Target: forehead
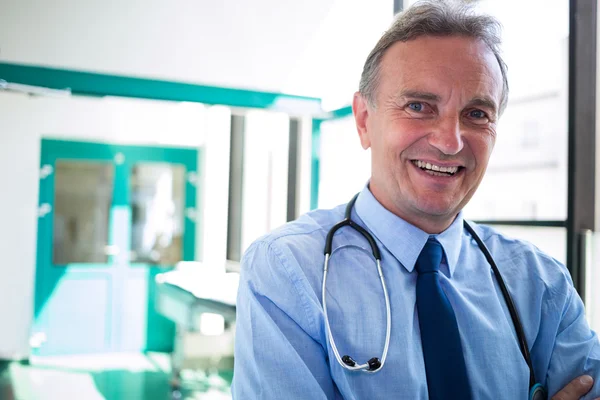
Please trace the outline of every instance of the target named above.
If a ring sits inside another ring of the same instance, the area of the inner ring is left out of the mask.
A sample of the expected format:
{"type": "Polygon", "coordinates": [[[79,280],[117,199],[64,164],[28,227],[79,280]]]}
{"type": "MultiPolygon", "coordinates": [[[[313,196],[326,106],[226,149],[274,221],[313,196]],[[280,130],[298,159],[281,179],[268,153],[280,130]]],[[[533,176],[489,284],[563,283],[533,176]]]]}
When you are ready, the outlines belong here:
{"type": "Polygon", "coordinates": [[[425,36],[405,42],[397,42],[390,47],[384,55],[381,63],[379,91],[384,95],[408,89],[432,92],[444,97],[445,90],[455,93],[455,89],[464,96],[474,96],[485,95],[496,99],[499,105],[502,88],[502,75],[498,62],[489,47],[482,40],[459,36],[441,37],[425,36]]]}

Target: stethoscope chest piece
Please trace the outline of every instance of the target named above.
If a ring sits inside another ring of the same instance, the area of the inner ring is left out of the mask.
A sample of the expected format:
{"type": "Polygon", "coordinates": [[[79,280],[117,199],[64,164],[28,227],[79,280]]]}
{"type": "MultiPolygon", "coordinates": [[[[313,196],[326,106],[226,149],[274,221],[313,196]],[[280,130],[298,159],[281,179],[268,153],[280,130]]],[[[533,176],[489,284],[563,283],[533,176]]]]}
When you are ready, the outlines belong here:
{"type": "Polygon", "coordinates": [[[547,400],[547,393],[545,389],[541,384],[537,383],[531,388],[530,392],[529,397],[530,400],[547,400]]]}

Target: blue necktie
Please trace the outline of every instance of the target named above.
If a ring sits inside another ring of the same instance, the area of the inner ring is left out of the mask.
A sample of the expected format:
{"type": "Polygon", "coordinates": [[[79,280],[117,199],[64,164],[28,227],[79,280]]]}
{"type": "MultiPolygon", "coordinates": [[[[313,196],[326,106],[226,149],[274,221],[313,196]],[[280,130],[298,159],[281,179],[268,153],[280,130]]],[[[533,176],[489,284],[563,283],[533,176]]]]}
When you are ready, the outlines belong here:
{"type": "Polygon", "coordinates": [[[443,250],[441,244],[430,237],[418,258],[416,265],[418,276],[416,289],[418,314],[427,379],[429,399],[434,400],[450,399],[455,400],[467,400],[472,399],[461,342],[455,315],[450,303],[440,284],[439,271],[443,250]]]}

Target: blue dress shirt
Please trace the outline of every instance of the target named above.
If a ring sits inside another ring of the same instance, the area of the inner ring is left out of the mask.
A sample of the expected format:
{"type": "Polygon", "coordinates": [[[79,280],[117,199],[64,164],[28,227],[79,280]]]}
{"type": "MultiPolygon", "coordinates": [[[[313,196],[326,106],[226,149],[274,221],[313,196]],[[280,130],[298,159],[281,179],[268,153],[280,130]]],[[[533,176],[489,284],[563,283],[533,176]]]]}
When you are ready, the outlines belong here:
{"type": "MultiPolygon", "coordinates": [[[[243,257],[237,304],[234,375],[232,389],[234,399],[427,399],[428,395],[415,295],[417,273],[414,269],[417,258],[430,235],[387,211],[365,186],[357,200],[351,217],[374,236],[382,254],[382,267],[391,302],[391,336],[388,357],[383,369],[375,374],[347,371],[338,364],[328,340],[321,299],[325,238],[331,226],[343,219],[345,206],[311,212],[254,242],[243,257]]],[[[592,375],[597,383],[584,400],[600,396],[600,342],[586,321],[583,305],[564,266],[528,243],[503,236],[489,227],[475,225],[475,230],[490,250],[511,293],[523,323],[536,376],[552,396],[574,378],[585,373],[592,375]]],[[[529,370],[520,352],[510,315],[491,268],[475,242],[463,228],[463,219],[460,213],[450,227],[435,237],[445,249],[441,269],[441,284],[455,311],[474,399],[528,399],[529,370]]],[[[335,234],[327,281],[327,302],[330,324],[340,355],[348,354],[360,363],[382,355],[386,325],[385,302],[375,263],[368,242],[352,228],[344,227],[335,234]]]]}

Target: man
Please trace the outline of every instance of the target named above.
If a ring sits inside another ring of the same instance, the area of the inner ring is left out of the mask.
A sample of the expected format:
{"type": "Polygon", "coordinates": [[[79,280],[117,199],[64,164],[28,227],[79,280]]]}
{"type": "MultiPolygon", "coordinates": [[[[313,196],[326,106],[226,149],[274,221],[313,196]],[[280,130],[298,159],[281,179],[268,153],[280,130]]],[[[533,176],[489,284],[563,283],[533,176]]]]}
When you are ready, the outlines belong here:
{"type": "MultiPolygon", "coordinates": [[[[586,323],[583,306],[564,266],[527,243],[505,237],[487,227],[473,225],[473,234],[463,228],[462,211],[483,178],[495,141],[497,122],[507,102],[508,89],[505,66],[499,55],[498,25],[492,18],[473,14],[468,9],[438,1],[417,4],[402,14],[380,40],[367,59],[352,107],[362,147],[371,149],[372,171],[370,180],[349,210],[353,222],[374,237],[374,246],[356,229],[341,227],[333,236],[324,288],[325,239],[332,227],[344,218],[345,207],[311,212],[255,242],[244,255],[239,293],[233,395],[237,399],[526,399],[536,383],[557,400],[577,399],[593,387],[589,379],[579,380],[578,375],[600,379],[600,343],[586,323]],[[526,351],[520,348],[518,330],[496,276],[474,236],[481,238],[495,260],[512,297],[522,325],[526,351]],[[381,269],[387,289],[383,287],[373,259],[373,246],[381,251],[381,269]],[[367,361],[366,372],[350,370],[367,361]],[[388,297],[391,328],[388,336],[388,297]],[[530,352],[531,370],[525,360],[530,352]]],[[[600,397],[600,387],[594,387],[584,398],[600,397]]]]}

